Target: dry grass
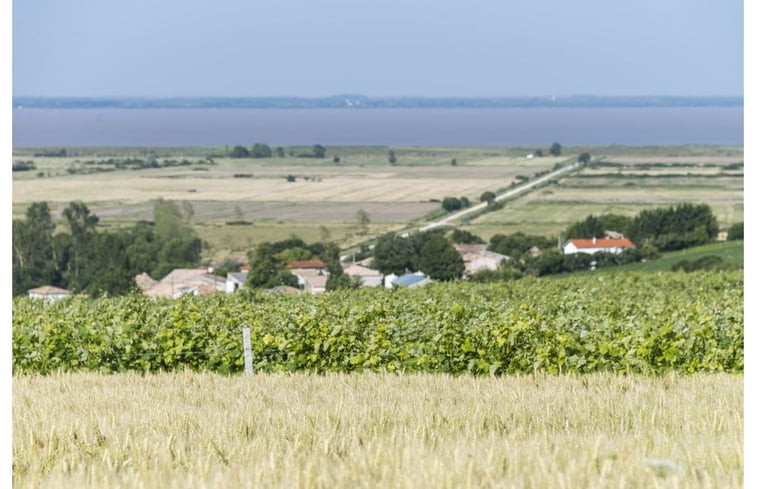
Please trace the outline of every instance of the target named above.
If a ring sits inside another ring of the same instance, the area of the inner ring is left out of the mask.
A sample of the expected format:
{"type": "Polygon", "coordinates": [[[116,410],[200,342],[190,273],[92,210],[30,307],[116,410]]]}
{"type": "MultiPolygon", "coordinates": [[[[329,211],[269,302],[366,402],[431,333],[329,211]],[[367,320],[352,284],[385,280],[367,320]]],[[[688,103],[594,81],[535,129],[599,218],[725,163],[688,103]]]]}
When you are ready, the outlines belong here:
{"type": "Polygon", "coordinates": [[[743,486],[743,375],[668,376],[656,378],[597,374],[578,377],[527,376],[496,378],[451,377],[439,375],[270,375],[225,377],[209,374],[181,373],[143,376],[75,374],[13,378],[14,488],[93,488],[308,487],[319,488],[391,487],[396,488],[488,487],[509,488],[735,488],[743,486]]]}

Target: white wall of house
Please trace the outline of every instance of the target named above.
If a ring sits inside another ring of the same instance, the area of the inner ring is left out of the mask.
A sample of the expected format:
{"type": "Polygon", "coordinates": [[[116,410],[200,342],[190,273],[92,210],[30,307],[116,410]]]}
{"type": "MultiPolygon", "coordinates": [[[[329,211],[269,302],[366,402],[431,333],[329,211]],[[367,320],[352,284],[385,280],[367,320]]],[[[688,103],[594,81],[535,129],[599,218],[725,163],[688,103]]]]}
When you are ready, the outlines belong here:
{"type": "Polygon", "coordinates": [[[564,248],[564,254],[571,254],[580,253],[593,254],[599,252],[607,252],[611,253],[618,254],[622,252],[628,248],[616,247],[600,247],[582,248],[578,248],[573,242],[569,242],[564,248]]]}

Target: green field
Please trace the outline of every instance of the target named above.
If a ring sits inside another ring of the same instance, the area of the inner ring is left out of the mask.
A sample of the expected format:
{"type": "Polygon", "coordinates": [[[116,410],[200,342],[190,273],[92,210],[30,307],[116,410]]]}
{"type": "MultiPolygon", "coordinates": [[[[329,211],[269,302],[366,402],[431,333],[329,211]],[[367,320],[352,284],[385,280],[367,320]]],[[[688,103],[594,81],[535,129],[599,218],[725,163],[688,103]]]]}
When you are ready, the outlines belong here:
{"type": "Polygon", "coordinates": [[[216,487],[347,488],[578,488],[743,488],[743,374],[645,376],[600,374],[577,376],[528,375],[493,378],[455,377],[444,375],[338,374],[270,374],[235,376],[184,372],[171,374],[58,374],[47,376],[26,375],[13,377],[13,488],[155,488],[176,489],[216,487]]]}

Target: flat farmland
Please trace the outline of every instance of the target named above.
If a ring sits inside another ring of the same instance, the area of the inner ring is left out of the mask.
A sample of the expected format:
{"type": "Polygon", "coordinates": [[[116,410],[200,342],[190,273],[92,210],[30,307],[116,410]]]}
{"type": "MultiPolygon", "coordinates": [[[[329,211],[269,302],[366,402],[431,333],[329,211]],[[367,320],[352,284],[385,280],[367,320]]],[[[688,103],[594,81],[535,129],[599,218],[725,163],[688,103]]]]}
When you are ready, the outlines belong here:
{"type": "MultiPolygon", "coordinates": [[[[262,212],[259,217],[306,220],[319,218],[308,213],[306,206],[281,205],[303,203],[348,204],[348,210],[338,212],[330,205],[316,212],[331,221],[336,213],[342,216],[373,204],[374,212],[381,219],[394,219],[404,221],[422,216],[433,206],[421,205],[449,196],[466,197],[475,201],[483,191],[507,187],[520,175],[528,176],[551,168],[558,159],[550,158],[531,160],[523,158],[484,156],[480,167],[475,158],[452,166],[446,156],[444,165],[433,163],[434,158],[421,155],[406,156],[394,167],[369,155],[351,158],[359,162],[351,165],[311,159],[251,160],[218,159],[214,166],[176,167],[135,171],[127,170],[68,175],[64,169],[46,167],[52,176],[31,178],[28,171],[13,179],[13,202],[18,214],[28,203],[44,200],[61,209],[71,200],[82,200],[106,219],[130,219],[141,212],[138,207],[158,198],[190,202],[201,210],[214,208],[213,218],[234,218],[234,205],[239,205],[253,214],[262,212]],[[217,213],[219,203],[231,203],[226,217],[217,213]],[[405,208],[385,209],[375,204],[413,204],[405,208]],[[244,204],[273,203],[264,209],[244,204]]],[[[56,162],[60,168],[73,164],[73,159],[69,158],[56,162]]]]}
{"type": "Polygon", "coordinates": [[[722,229],[744,219],[744,189],[743,168],[738,168],[743,159],[735,156],[723,157],[702,157],[701,162],[691,163],[691,157],[684,158],[689,162],[679,161],[660,163],[660,157],[647,158],[654,161],[638,161],[628,157],[629,163],[619,163],[617,157],[612,157],[612,163],[604,163],[573,173],[519,198],[505,203],[503,210],[484,214],[468,223],[465,228],[484,237],[499,233],[507,234],[519,231],[529,233],[556,236],[572,223],[591,215],[610,213],[632,216],[645,209],[668,206],[686,202],[709,204],[722,229]]]}

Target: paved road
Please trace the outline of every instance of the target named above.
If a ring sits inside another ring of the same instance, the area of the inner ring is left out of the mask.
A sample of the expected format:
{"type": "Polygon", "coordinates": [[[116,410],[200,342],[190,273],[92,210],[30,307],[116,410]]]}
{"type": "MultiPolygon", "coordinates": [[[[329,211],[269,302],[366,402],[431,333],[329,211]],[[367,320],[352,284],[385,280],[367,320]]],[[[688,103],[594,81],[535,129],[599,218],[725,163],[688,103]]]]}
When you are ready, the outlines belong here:
{"type": "MultiPolygon", "coordinates": [[[[537,178],[531,181],[526,184],[499,194],[495,197],[495,201],[500,201],[524,192],[548,180],[567,172],[577,169],[581,165],[578,163],[574,163],[537,178]]],[[[484,202],[456,213],[448,215],[441,219],[427,224],[419,228],[420,231],[425,231],[437,227],[446,225],[455,220],[459,219],[464,216],[481,210],[489,204],[484,202]]]]}
{"type": "MultiPolygon", "coordinates": [[[[580,167],[580,163],[576,162],[537,178],[523,185],[504,192],[495,197],[495,201],[499,201],[504,200],[525,192],[542,183],[563,174],[574,170],[580,167]]],[[[437,227],[446,225],[455,220],[472,213],[479,211],[489,205],[485,202],[444,217],[436,221],[427,224],[418,228],[409,229],[399,232],[399,236],[406,237],[413,231],[426,231],[437,227]]],[[[343,261],[349,258],[349,253],[340,257],[343,261]]],[[[350,249],[357,249],[358,245],[350,249]]]]}

